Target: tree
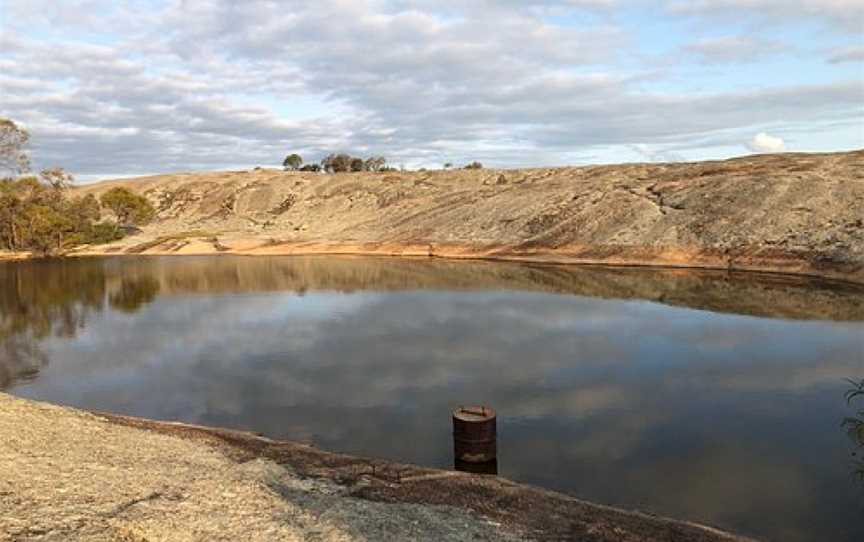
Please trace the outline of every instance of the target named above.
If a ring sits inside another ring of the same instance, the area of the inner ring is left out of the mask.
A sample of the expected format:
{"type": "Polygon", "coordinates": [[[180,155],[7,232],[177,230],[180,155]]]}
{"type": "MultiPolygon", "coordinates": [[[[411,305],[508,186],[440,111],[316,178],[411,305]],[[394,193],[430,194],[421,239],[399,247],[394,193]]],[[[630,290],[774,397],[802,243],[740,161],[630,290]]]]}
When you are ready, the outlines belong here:
{"type": "Polygon", "coordinates": [[[483,165],[479,162],[475,161],[471,163],[465,166],[464,165],[464,169],[469,169],[467,170],[476,169],[483,169],[483,165]]]}
{"type": "Polygon", "coordinates": [[[324,170],[329,173],[336,173],[347,172],[351,170],[352,156],[343,153],[338,154],[332,154],[324,158],[321,162],[321,164],[324,170]]]}
{"type": "MultiPolygon", "coordinates": [[[[37,176],[29,175],[21,176],[29,171],[29,157],[25,148],[29,138],[28,133],[10,120],[0,118],[0,173],[6,172],[9,176],[0,176],[0,248],[15,251],[29,251],[36,255],[62,254],[67,247],[85,243],[108,242],[119,238],[123,235],[114,223],[95,223],[101,218],[100,202],[92,195],[74,198],[68,197],[68,189],[73,183],[73,176],[58,167],[45,169],[37,176]]],[[[140,200],[129,208],[128,216],[139,222],[152,218],[154,211],[146,199],[131,194],[140,200]]]]}
{"type": "Polygon", "coordinates": [[[352,157],[348,154],[340,153],[335,156],[333,162],[333,168],[334,172],[347,172],[351,170],[352,157]]]}
{"type": "Polygon", "coordinates": [[[39,177],[44,183],[56,189],[61,190],[71,187],[74,182],[73,176],[60,167],[53,167],[41,170],[39,177]]]}
{"type": "Polygon", "coordinates": [[[58,252],[63,248],[66,235],[74,230],[74,225],[68,216],[60,213],[58,209],[45,205],[35,205],[29,211],[26,232],[26,243],[28,249],[40,255],[44,255],[58,252]]]}
{"type": "Polygon", "coordinates": [[[97,224],[101,217],[101,207],[94,194],[89,194],[83,197],[78,197],[67,201],[65,205],[65,213],[71,224],[71,231],[67,233],[65,242],[72,245],[83,244],[95,244],[109,242],[117,239],[116,226],[112,224],[97,224]],[[112,232],[106,235],[106,231],[112,232]]]}
{"type": "Polygon", "coordinates": [[[453,164],[449,162],[443,164],[443,168],[446,170],[452,168],[453,166],[453,164]]]}
{"type": "Polygon", "coordinates": [[[322,168],[319,164],[306,164],[300,168],[300,171],[305,172],[320,172],[322,168]]]}
{"type": "Polygon", "coordinates": [[[31,176],[0,181],[0,247],[15,251],[24,250],[43,255],[59,252],[68,244],[73,235],[85,233],[92,223],[88,217],[93,216],[92,200],[80,198],[71,202],[65,197],[65,190],[60,184],[55,185],[31,176]]]}
{"type": "Polygon", "coordinates": [[[127,188],[121,187],[114,187],[101,196],[101,204],[111,210],[115,215],[119,224],[126,225],[142,225],[147,223],[155,217],[155,210],[148,200],[144,197],[133,192],[127,188]]]}
{"type": "Polygon", "coordinates": [[[334,154],[330,154],[322,159],[320,162],[323,171],[328,173],[332,173],[333,171],[332,165],[334,160],[335,156],[334,154]]]}
{"type": "Polygon", "coordinates": [[[321,160],[321,166],[324,171],[330,173],[353,172],[370,171],[377,172],[386,170],[386,159],[382,156],[371,156],[365,160],[359,157],[355,157],[344,153],[338,154],[331,154],[321,160]]]}
{"type": "Polygon", "coordinates": [[[285,170],[298,170],[301,166],[303,164],[303,160],[301,156],[295,153],[287,156],[286,157],[283,162],[283,166],[285,170]]]}
{"type": "Polygon", "coordinates": [[[0,248],[4,248],[10,250],[23,250],[22,235],[21,229],[26,206],[19,196],[13,192],[9,182],[3,182],[3,186],[0,189],[0,248]]]}
{"type": "Polygon", "coordinates": [[[365,160],[364,165],[364,169],[367,171],[371,171],[376,172],[380,171],[384,168],[386,163],[386,159],[382,156],[372,156],[365,160]]]}
{"type": "Polygon", "coordinates": [[[101,216],[101,207],[96,197],[92,194],[87,194],[86,196],[73,199],[69,204],[71,213],[79,222],[97,222],[101,216]]]}
{"type": "Polygon", "coordinates": [[[29,141],[29,133],[10,119],[0,118],[0,176],[4,173],[13,177],[29,172],[30,162],[26,147],[29,141]]]}

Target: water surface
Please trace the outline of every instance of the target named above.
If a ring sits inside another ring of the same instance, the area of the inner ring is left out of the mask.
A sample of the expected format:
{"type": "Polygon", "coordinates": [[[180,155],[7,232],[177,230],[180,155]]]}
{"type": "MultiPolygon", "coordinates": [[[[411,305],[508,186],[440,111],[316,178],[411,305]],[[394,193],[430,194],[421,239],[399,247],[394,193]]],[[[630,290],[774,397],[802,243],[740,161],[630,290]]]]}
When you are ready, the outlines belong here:
{"type": "Polygon", "coordinates": [[[563,491],[585,499],[697,521],[776,540],[864,540],[864,484],[854,476],[854,444],[839,425],[852,411],[843,399],[847,378],[864,379],[864,291],[811,281],[712,273],[544,267],[511,264],[358,258],[252,258],[212,257],[91,259],[0,264],[0,388],[20,396],[138,416],[254,430],[276,438],[309,441],[326,449],[441,467],[452,466],[449,410],[461,404],[478,402],[494,406],[499,414],[499,469],[502,476],[563,491]]]}

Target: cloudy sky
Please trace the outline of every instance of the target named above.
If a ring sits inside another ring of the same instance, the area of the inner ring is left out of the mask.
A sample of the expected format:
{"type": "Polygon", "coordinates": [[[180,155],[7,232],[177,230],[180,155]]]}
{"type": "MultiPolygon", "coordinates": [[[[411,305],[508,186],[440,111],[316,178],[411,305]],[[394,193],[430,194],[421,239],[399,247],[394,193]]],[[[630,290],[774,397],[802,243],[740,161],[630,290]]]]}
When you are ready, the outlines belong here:
{"type": "Polygon", "coordinates": [[[228,169],[278,165],[289,150],[314,160],[332,151],[385,155],[395,165],[435,167],[474,160],[500,167],[656,160],[690,160],[779,151],[829,151],[864,147],[864,0],[420,0],[221,1],[217,0],[0,0],[0,116],[13,118],[31,131],[35,166],[61,165],[83,180],[170,171],[228,169]]]}

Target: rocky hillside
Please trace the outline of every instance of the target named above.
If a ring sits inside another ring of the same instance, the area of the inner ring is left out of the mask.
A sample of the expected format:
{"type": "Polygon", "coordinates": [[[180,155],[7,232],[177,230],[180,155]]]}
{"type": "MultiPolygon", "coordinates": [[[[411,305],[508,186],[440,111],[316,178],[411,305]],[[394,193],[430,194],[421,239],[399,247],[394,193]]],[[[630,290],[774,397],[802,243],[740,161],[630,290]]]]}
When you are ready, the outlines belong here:
{"type": "Polygon", "coordinates": [[[79,188],[80,193],[99,193],[121,184],[147,196],[158,209],[158,220],[139,234],[114,245],[86,249],[86,253],[193,253],[226,252],[262,254],[359,253],[514,259],[555,262],[674,266],[773,271],[818,275],[864,283],[864,150],[843,153],[766,155],[697,163],[633,164],[542,169],[366,173],[327,175],[269,170],[165,175],[101,183],[79,188]]]}

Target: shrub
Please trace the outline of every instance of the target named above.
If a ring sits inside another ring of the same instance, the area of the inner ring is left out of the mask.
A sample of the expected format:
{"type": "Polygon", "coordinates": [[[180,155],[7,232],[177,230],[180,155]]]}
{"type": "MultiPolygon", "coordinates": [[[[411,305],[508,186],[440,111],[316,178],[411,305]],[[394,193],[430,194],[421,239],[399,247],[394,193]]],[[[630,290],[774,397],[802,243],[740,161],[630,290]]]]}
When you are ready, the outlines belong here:
{"type": "Polygon", "coordinates": [[[122,239],[126,234],[124,230],[120,228],[118,224],[114,222],[102,222],[93,225],[88,233],[88,235],[82,239],[81,243],[94,244],[105,244],[122,239]]]}
{"type": "Polygon", "coordinates": [[[142,225],[147,223],[155,217],[155,209],[146,198],[133,192],[127,188],[123,187],[115,187],[106,192],[101,199],[101,203],[115,214],[118,222],[123,225],[142,225]]]}

